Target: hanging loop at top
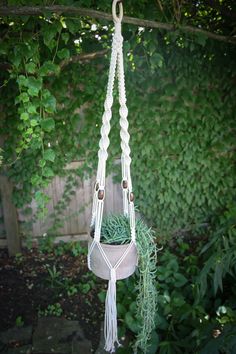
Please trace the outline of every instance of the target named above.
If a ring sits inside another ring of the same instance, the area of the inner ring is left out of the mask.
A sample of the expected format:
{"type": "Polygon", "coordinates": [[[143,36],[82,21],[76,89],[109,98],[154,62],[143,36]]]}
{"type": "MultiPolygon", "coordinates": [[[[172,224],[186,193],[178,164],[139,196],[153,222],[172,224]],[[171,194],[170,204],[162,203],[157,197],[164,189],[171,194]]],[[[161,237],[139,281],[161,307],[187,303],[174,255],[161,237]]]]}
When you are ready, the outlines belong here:
{"type": "Polygon", "coordinates": [[[112,7],[112,13],[114,22],[121,22],[123,18],[123,8],[122,1],[120,0],[113,0],[112,7]],[[118,5],[119,7],[119,15],[117,15],[116,10],[116,6],[118,5]]]}

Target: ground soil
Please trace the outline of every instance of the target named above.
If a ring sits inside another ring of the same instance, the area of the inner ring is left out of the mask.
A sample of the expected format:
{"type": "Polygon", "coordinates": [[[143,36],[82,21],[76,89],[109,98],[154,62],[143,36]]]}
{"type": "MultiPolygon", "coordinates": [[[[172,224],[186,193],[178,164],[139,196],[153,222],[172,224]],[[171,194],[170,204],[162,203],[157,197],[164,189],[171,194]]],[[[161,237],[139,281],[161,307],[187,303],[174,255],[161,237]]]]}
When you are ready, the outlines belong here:
{"type": "MultiPolygon", "coordinates": [[[[51,278],[47,269],[52,269],[55,264],[55,270],[61,274],[55,278],[63,284],[63,279],[68,279],[75,285],[82,284],[86,284],[86,279],[90,282],[92,273],[88,271],[86,257],[85,255],[79,255],[75,257],[70,254],[64,254],[60,256],[56,256],[52,253],[46,254],[41,253],[36,249],[28,251],[24,251],[22,256],[9,258],[6,251],[1,251],[0,256],[0,311],[1,315],[0,328],[1,332],[16,325],[20,315],[23,325],[36,325],[40,310],[44,311],[48,305],[59,303],[63,311],[61,316],[69,319],[78,320],[84,332],[85,336],[90,339],[95,350],[99,343],[101,323],[103,316],[104,306],[99,299],[97,295],[105,286],[105,282],[92,278],[92,283],[95,282],[86,294],[79,290],[76,294],[69,296],[66,289],[54,282],[53,287],[51,278]]],[[[88,291],[85,288],[84,292],[88,291]]]]}

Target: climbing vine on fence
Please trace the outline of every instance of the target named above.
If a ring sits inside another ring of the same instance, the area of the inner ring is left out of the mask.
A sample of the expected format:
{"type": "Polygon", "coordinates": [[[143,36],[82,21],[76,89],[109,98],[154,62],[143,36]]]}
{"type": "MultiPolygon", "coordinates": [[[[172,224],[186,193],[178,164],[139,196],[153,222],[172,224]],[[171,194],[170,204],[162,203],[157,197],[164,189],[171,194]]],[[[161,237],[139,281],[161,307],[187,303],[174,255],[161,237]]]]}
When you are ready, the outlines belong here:
{"type": "MultiPolygon", "coordinates": [[[[136,198],[140,209],[149,222],[160,229],[162,234],[172,233],[181,228],[192,228],[208,222],[212,215],[219,212],[235,199],[235,73],[234,63],[235,45],[217,42],[202,35],[184,33],[177,29],[173,32],[136,27],[125,24],[123,28],[130,128],[133,159],[132,165],[136,198]]],[[[0,54],[2,66],[1,74],[1,115],[0,126],[3,139],[3,169],[15,183],[14,201],[21,208],[35,198],[39,206],[39,216],[44,217],[47,211],[48,196],[42,192],[55,175],[66,175],[65,166],[73,160],[84,160],[77,172],[80,176],[93,175],[96,164],[99,134],[107,76],[109,50],[113,28],[110,22],[103,20],[99,21],[88,18],[67,16],[47,12],[42,16],[32,16],[5,17],[1,18],[1,39],[0,54]],[[92,53],[95,59],[82,57],[87,53],[92,53]]],[[[127,4],[126,13],[140,17],[144,14],[149,19],[170,20],[169,16],[155,4],[140,1],[135,7],[127,4]]],[[[115,104],[112,125],[110,152],[115,159],[120,154],[118,130],[118,112],[115,104]]],[[[190,16],[192,9],[187,6],[181,10],[185,21],[211,28],[206,16],[199,11],[194,18],[190,16]]],[[[211,9],[216,16],[214,22],[222,33],[228,30],[219,15],[211,9]]],[[[107,2],[100,0],[99,5],[91,2],[91,7],[110,12],[107,2]]],[[[90,2],[79,1],[74,5],[89,6],[90,2]]],[[[174,22],[179,19],[175,10],[174,22]]],[[[165,6],[171,6],[167,1],[165,6]]]]}

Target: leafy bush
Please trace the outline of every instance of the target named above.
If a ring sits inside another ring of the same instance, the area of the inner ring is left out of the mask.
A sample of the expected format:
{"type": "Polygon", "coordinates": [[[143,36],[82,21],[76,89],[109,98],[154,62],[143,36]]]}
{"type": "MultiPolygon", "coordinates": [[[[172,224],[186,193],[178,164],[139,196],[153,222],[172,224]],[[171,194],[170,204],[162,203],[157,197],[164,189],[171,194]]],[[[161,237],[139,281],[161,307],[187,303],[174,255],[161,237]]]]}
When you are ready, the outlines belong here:
{"type": "MultiPolygon", "coordinates": [[[[207,353],[230,354],[236,352],[236,288],[235,284],[236,276],[236,236],[236,212],[235,207],[230,207],[221,218],[214,223],[214,227],[203,237],[184,240],[182,237],[175,241],[173,245],[165,248],[159,255],[157,271],[158,306],[156,326],[156,333],[153,333],[148,353],[169,354],[182,353],[203,354],[207,353]]],[[[125,328],[135,333],[138,319],[133,309],[136,296],[134,289],[134,277],[118,288],[118,311],[125,328]]]]}
{"type": "MultiPolygon", "coordinates": [[[[235,47],[230,44],[216,41],[176,30],[168,34],[159,30],[138,30],[134,25],[123,25],[127,90],[133,166],[133,180],[139,207],[152,226],[157,226],[163,236],[177,229],[203,223],[224,207],[235,196],[235,123],[234,114],[236,106],[235,93],[235,47]]],[[[80,176],[94,174],[97,162],[97,150],[107,76],[109,56],[99,57],[91,62],[74,62],[75,54],[94,52],[111,47],[112,23],[104,23],[91,19],[50,16],[47,12],[47,16],[32,16],[4,17],[1,32],[3,41],[0,53],[1,60],[9,69],[0,73],[3,84],[0,100],[3,114],[1,121],[1,134],[6,137],[2,151],[3,163],[15,186],[14,200],[18,207],[23,207],[34,198],[39,206],[40,216],[44,217],[47,211],[48,196],[42,192],[54,176],[68,174],[62,167],[74,160],[83,160],[82,166],[75,172],[80,176]],[[83,112],[77,112],[80,106],[87,107],[83,112]],[[63,61],[68,59],[70,65],[62,66],[63,61]],[[91,30],[96,25],[96,31],[91,30]],[[78,43],[80,37],[84,39],[78,43]]],[[[186,1],[181,7],[183,21],[196,22],[196,27],[211,27],[209,6],[192,2],[190,7],[186,1]],[[188,15],[192,10],[194,14],[190,21],[188,15]]],[[[137,16],[162,20],[157,2],[145,2],[124,5],[126,12],[137,16]]],[[[111,159],[120,155],[117,107],[115,105],[111,134],[112,145],[110,151],[111,159]]],[[[217,17],[219,34],[229,30],[222,18],[217,17]]],[[[110,4],[94,1],[94,9],[110,10],[110,4]]],[[[169,16],[172,12],[170,1],[162,3],[169,16]]],[[[70,196],[68,192],[60,206],[63,211],[70,196]]],[[[55,226],[61,227],[61,217],[55,214],[55,226]]]]}
{"type": "Polygon", "coordinates": [[[39,308],[38,312],[38,316],[41,317],[53,316],[60,317],[62,315],[63,311],[63,309],[61,307],[60,303],[54,303],[56,304],[51,304],[49,305],[44,309],[39,308]]]}

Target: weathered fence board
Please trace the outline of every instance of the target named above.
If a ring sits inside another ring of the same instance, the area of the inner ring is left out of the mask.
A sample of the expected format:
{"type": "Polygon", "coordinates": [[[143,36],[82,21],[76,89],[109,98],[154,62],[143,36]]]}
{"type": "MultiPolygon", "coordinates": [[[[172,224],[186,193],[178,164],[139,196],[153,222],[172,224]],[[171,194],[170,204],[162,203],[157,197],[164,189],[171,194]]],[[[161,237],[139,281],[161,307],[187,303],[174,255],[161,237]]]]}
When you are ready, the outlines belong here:
{"type": "MultiPolygon", "coordinates": [[[[94,178],[90,179],[86,179],[82,181],[78,178],[79,186],[75,189],[75,194],[71,196],[71,200],[65,207],[60,216],[60,220],[63,222],[63,226],[56,231],[57,236],[85,235],[88,231],[91,217],[91,211],[94,182],[94,178]]],[[[54,220],[50,216],[55,210],[55,208],[63,197],[63,192],[65,188],[65,178],[55,177],[48,188],[45,191],[51,199],[47,206],[48,214],[43,221],[38,219],[32,225],[32,232],[31,237],[36,238],[42,236],[47,233],[52,226],[54,220]]],[[[106,183],[106,194],[104,206],[104,214],[112,213],[121,211],[122,203],[122,199],[121,186],[118,184],[114,184],[111,176],[108,176],[106,183]]],[[[36,203],[33,199],[31,206],[34,215],[36,213],[37,207],[36,203]]],[[[21,214],[21,222],[27,221],[23,214],[21,214]]]]}
{"type": "MultiPolygon", "coordinates": [[[[34,199],[29,206],[32,210],[32,215],[25,215],[22,209],[17,211],[20,228],[20,233],[23,239],[26,237],[31,237],[34,241],[46,234],[56,235],[58,240],[80,239],[84,239],[89,229],[91,214],[93,192],[95,177],[82,180],[77,176],[78,187],[74,187],[74,193],[63,209],[61,214],[58,215],[63,226],[50,233],[47,231],[52,227],[54,219],[51,215],[56,212],[56,207],[63,198],[63,194],[65,190],[66,178],[56,176],[45,191],[50,198],[50,201],[47,205],[48,212],[44,219],[36,218],[36,221],[33,221],[33,217],[36,213],[37,209],[37,205],[34,199]],[[25,228],[26,223],[30,223],[30,228],[25,228]]],[[[120,184],[114,183],[111,175],[106,180],[106,191],[104,207],[104,214],[113,213],[118,212],[122,210],[122,193],[120,184]]],[[[0,203],[0,247],[7,246],[3,213],[0,203]]],[[[69,169],[77,168],[80,162],[75,162],[69,165],[69,169]]]]}
{"type": "Polygon", "coordinates": [[[0,202],[0,240],[6,238],[6,232],[4,224],[3,214],[3,210],[1,200],[0,202]]]}
{"type": "Polygon", "coordinates": [[[19,252],[20,252],[21,248],[20,242],[18,225],[17,216],[17,211],[12,201],[12,191],[13,187],[11,183],[6,176],[2,175],[0,177],[0,182],[1,198],[3,210],[4,227],[6,231],[6,238],[8,249],[10,255],[14,255],[19,252]]]}

